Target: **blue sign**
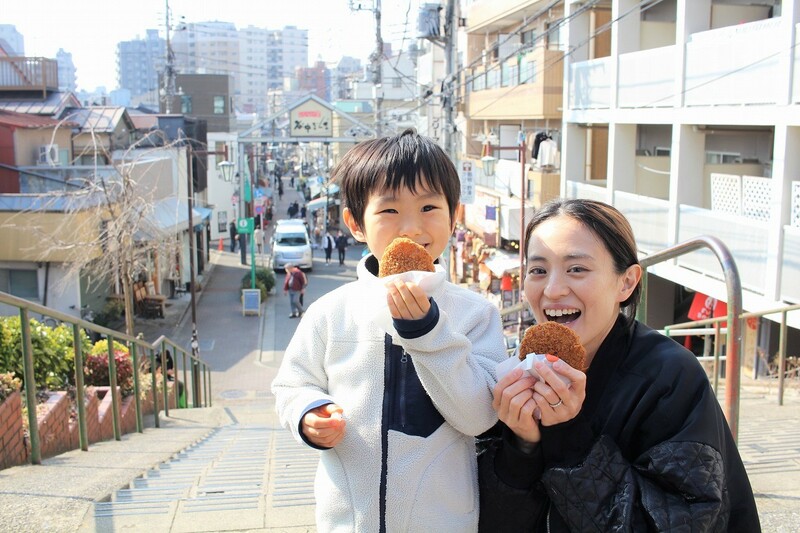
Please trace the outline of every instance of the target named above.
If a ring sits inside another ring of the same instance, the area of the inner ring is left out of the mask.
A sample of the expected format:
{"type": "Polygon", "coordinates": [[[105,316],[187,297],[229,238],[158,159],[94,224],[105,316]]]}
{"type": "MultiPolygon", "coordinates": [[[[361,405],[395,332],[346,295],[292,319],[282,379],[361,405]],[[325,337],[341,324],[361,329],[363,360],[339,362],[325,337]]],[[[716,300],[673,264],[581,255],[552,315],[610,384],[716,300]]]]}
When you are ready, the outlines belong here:
{"type": "Polygon", "coordinates": [[[260,316],[261,304],[261,289],[242,289],[242,302],[243,306],[242,311],[243,316],[249,314],[254,314],[260,316]]]}

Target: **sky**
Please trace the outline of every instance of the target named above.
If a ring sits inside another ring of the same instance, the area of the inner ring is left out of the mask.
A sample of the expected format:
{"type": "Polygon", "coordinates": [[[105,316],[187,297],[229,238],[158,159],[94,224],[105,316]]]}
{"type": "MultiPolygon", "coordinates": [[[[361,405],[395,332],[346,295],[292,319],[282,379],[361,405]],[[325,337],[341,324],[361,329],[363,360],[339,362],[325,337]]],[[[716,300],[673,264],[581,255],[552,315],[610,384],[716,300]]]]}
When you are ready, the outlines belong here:
{"type": "MultiPolygon", "coordinates": [[[[11,24],[24,36],[25,55],[53,58],[60,47],[72,54],[79,89],[92,91],[100,85],[109,90],[116,88],[116,46],[118,42],[145,37],[147,29],[158,29],[163,38],[165,29],[166,0],[37,0],[0,0],[0,24],[11,24]]],[[[221,21],[234,23],[237,28],[252,26],[277,30],[290,25],[309,30],[309,60],[312,64],[319,58],[325,61],[336,61],[345,55],[361,59],[363,65],[376,46],[376,27],[373,9],[374,0],[223,0],[169,0],[172,27],[181,21],[190,22],[221,21]],[[349,3],[364,6],[363,10],[350,10],[349,3]]],[[[393,42],[393,50],[406,49],[415,36],[418,0],[391,0],[381,2],[381,34],[384,42],[393,42]]]]}

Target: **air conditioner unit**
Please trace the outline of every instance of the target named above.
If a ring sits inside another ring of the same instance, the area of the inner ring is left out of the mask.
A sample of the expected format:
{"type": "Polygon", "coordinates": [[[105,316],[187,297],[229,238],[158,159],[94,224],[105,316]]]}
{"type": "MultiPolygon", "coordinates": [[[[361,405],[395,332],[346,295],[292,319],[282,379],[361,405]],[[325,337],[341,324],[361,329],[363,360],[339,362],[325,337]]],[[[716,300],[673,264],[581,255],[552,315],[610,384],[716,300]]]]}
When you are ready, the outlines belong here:
{"type": "Polygon", "coordinates": [[[40,145],[37,162],[38,165],[45,165],[54,166],[59,163],[59,147],[55,144],[40,145]]]}

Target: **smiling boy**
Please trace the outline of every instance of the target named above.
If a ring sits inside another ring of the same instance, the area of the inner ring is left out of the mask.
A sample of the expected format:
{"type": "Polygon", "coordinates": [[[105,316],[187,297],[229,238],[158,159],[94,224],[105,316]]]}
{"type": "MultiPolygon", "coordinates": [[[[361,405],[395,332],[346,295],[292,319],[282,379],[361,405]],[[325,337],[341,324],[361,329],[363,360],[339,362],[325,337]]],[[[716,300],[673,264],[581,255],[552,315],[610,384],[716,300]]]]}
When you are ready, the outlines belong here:
{"type": "Polygon", "coordinates": [[[506,357],[499,311],[481,296],[449,282],[434,273],[427,291],[415,282],[377,279],[379,261],[389,243],[397,237],[411,238],[437,259],[446,248],[454,227],[461,186],[454,165],[437,144],[409,129],[400,135],[364,142],[351,149],[333,171],[332,179],[340,185],[345,205],[343,219],[357,241],[366,243],[372,253],[362,258],[357,268],[358,279],[325,295],[309,307],[287,349],[272,387],[280,420],[299,440],[321,451],[315,486],[317,526],[322,531],[476,531],[478,521],[478,496],[474,437],[493,426],[497,418],[491,406],[495,365],[506,357]]]}

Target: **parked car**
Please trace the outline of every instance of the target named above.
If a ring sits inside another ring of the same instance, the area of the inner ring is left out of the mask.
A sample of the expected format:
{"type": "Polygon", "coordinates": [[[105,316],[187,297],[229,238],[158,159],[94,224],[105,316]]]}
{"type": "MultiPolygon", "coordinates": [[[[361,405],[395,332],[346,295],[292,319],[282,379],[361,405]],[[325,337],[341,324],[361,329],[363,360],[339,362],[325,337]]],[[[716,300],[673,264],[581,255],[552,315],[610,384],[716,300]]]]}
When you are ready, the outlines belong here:
{"type": "Polygon", "coordinates": [[[282,269],[289,263],[294,264],[306,271],[312,271],[313,267],[312,247],[306,226],[301,219],[283,219],[276,222],[275,230],[271,239],[271,249],[272,265],[274,270],[282,269]]]}

